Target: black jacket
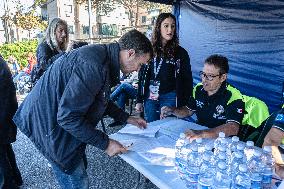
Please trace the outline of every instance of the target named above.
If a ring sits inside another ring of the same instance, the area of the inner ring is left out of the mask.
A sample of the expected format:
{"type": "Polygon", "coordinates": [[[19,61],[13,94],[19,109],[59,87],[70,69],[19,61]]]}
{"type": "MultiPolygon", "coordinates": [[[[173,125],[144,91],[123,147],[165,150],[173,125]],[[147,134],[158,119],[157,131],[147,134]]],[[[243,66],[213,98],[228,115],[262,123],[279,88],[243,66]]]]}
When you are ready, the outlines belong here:
{"type": "Polygon", "coordinates": [[[12,119],[16,111],[18,106],[16,96],[16,92],[14,84],[12,78],[12,76],[6,63],[2,57],[0,55],[0,144],[6,144],[14,142],[16,139],[17,130],[15,125],[12,119]]]}
{"type": "Polygon", "coordinates": [[[37,63],[34,67],[31,73],[32,82],[35,83],[43,74],[52,63],[64,53],[60,53],[56,50],[52,50],[49,46],[45,40],[44,42],[40,43],[37,49],[36,53],[37,63]]]}
{"type": "Polygon", "coordinates": [[[14,118],[14,120],[19,129],[32,140],[41,153],[49,160],[54,162],[65,172],[72,172],[84,155],[86,144],[91,144],[103,150],[107,148],[109,140],[108,136],[104,133],[95,127],[105,112],[116,120],[125,122],[129,115],[116,106],[113,102],[109,101],[110,87],[119,83],[119,46],[117,42],[109,45],[89,45],[72,51],[63,55],[54,62],[37,83],[31,92],[26,98],[19,108],[14,118]]]}
{"type": "MultiPolygon", "coordinates": [[[[193,82],[191,68],[189,55],[185,49],[179,46],[177,51],[177,55],[175,58],[175,65],[176,85],[177,105],[178,107],[186,105],[192,95],[193,86],[193,82]]],[[[142,66],[139,72],[139,79],[138,88],[137,103],[141,103],[148,97],[149,93],[149,88],[151,75],[149,74],[152,73],[148,70],[150,66],[142,66]]],[[[153,61],[151,61],[150,64],[153,64],[153,61]]]]}

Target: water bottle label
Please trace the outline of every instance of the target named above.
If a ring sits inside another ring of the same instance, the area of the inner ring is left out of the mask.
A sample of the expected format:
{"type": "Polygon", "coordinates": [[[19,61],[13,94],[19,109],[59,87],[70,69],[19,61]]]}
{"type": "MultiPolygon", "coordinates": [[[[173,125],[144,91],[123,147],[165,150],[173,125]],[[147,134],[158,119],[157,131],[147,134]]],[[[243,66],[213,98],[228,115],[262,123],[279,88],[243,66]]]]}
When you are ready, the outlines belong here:
{"type": "Polygon", "coordinates": [[[262,182],[266,184],[270,184],[272,180],[272,174],[265,174],[264,173],[262,182]]]}
{"type": "Polygon", "coordinates": [[[261,181],[256,181],[252,180],[251,183],[251,189],[261,189],[261,181]]]}

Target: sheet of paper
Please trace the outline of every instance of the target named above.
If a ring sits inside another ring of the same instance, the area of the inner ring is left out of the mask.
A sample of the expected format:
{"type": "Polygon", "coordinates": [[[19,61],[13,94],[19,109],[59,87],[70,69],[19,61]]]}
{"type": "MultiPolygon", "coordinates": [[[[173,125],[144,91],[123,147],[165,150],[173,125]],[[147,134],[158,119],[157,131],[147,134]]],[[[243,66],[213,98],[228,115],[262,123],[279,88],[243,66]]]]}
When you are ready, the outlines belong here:
{"type": "Polygon", "coordinates": [[[159,132],[170,137],[175,140],[177,140],[179,137],[180,133],[184,133],[187,129],[202,130],[207,129],[207,127],[204,127],[192,122],[190,122],[180,119],[172,119],[174,120],[170,120],[159,125],[160,127],[160,128],[159,132]]]}
{"type": "Polygon", "coordinates": [[[160,126],[158,125],[153,125],[150,123],[148,124],[146,129],[141,129],[136,126],[135,126],[131,124],[127,124],[125,127],[118,131],[118,133],[131,134],[140,135],[150,137],[155,137],[155,135],[160,128],[160,126]]]}

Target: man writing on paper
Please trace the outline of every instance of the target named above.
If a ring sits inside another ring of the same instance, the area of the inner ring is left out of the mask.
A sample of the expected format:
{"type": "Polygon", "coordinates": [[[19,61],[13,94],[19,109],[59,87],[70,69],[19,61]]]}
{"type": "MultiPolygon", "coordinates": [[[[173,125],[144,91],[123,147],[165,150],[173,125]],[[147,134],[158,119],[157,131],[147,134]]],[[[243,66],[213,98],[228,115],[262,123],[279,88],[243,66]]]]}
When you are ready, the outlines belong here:
{"type": "Polygon", "coordinates": [[[200,72],[200,76],[202,80],[202,84],[197,84],[194,89],[193,94],[193,98],[189,101],[188,106],[178,108],[172,107],[163,107],[161,113],[161,119],[171,114],[181,118],[187,117],[196,113],[197,117],[197,123],[211,129],[206,130],[191,130],[186,133],[190,140],[193,140],[197,138],[217,138],[219,132],[224,132],[226,136],[237,135],[239,130],[240,124],[243,118],[244,102],[240,99],[235,100],[229,104],[227,104],[233,94],[234,88],[227,83],[227,76],[229,69],[228,60],[226,57],[219,55],[212,55],[206,59],[204,64],[203,71],[200,72]]]}
{"type": "Polygon", "coordinates": [[[88,179],[84,163],[86,143],[92,145],[105,151],[108,155],[112,156],[121,153],[126,152],[126,149],[118,142],[109,138],[106,134],[96,128],[97,124],[104,114],[108,114],[116,120],[136,125],[140,128],[146,128],[146,122],[141,118],[130,116],[121,109],[116,106],[113,102],[109,101],[110,87],[119,83],[119,74],[121,70],[124,74],[139,70],[142,64],[146,64],[151,59],[153,52],[151,43],[143,34],[136,30],[131,30],[122,36],[118,42],[112,43],[105,45],[89,45],[71,51],[63,55],[55,61],[38,81],[31,92],[20,106],[13,119],[18,128],[29,137],[42,154],[48,159],[52,166],[53,170],[61,188],[66,188],[70,189],[77,188],[84,189],[88,188],[88,179]]]}

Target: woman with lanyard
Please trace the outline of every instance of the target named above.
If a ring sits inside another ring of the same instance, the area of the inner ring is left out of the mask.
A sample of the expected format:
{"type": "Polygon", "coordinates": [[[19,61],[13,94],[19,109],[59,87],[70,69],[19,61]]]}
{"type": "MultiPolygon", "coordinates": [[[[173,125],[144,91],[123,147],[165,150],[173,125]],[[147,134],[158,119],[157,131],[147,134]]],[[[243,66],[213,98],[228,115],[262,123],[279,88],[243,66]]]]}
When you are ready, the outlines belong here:
{"type": "Polygon", "coordinates": [[[152,43],[155,55],[151,62],[148,66],[143,66],[140,70],[139,77],[138,90],[137,103],[135,108],[137,112],[142,112],[144,108],[147,122],[151,122],[160,119],[160,111],[162,106],[173,106],[177,107],[186,105],[192,93],[192,75],[189,55],[186,50],[179,46],[179,43],[176,31],[176,17],[170,13],[161,13],[157,18],[152,37],[152,43]]]}

